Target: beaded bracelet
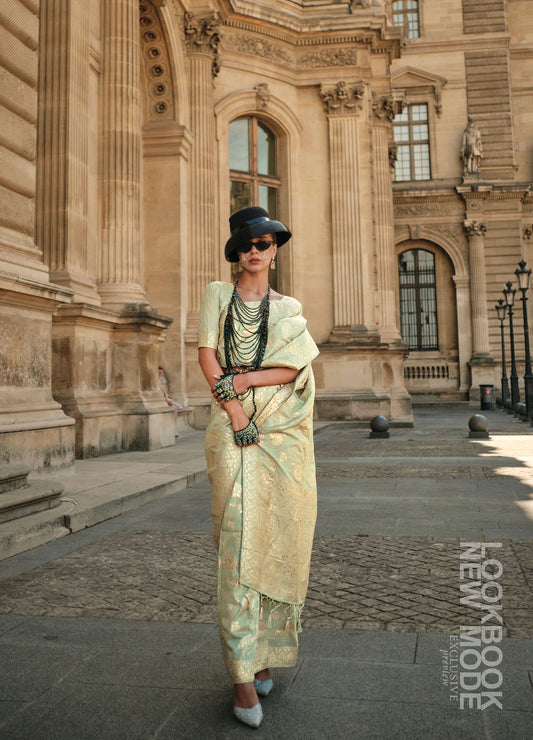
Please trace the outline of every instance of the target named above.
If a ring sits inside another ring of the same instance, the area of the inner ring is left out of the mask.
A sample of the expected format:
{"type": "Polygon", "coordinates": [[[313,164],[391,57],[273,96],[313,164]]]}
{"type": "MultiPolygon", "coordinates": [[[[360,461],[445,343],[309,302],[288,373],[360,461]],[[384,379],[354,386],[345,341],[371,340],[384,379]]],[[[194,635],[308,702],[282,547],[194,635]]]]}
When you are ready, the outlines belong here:
{"type": "Polygon", "coordinates": [[[222,400],[227,401],[231,400],[237,397],[237,394],[233,386],[233,380],[234,374],[230,374],[223,377],[215,384],[215,389],[218,395],[222,400]]]}
{"type": "Polygon", "coordinates": [[[247,446],[255,443],[259,441],[259,435],[258,430],[254,422],[250,421],[247,427],[241,430],[235,431],[234,434],[235,443],[240,446],[247,446]]]}

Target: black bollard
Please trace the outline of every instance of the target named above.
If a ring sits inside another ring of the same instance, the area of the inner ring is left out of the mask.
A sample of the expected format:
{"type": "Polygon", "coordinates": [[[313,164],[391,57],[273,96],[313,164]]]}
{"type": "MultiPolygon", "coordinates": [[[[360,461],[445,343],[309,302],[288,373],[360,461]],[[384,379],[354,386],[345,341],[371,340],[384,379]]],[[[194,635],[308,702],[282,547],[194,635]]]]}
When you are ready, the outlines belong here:
{"type": "Polygon", "coordinates": [[[488,430],[488,421],[486,417],[480,414],[474,414],[469,420],[468,424],[469,426],[469,438],[474,439],[488,439],[490,438],[488,430]]]}
{"type": "Polygon", "coordinates": [[[389,421],[385,416],[379,415],[374,417],[370,422],[371,431],[369,434],[369,438],[390,438],[389,427],[389,421]]]}

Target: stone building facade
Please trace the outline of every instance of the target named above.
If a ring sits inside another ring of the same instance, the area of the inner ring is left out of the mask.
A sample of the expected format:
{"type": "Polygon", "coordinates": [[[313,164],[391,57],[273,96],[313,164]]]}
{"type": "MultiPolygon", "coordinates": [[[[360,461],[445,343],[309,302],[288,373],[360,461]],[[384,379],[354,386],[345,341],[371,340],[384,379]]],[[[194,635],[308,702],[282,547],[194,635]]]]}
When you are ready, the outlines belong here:
{"type": "MultiPolygon", "coordinates": [[[[533,21],[525,0],[187,0],[2,0],[0,16],[0,462],[25,462],[35,470],[70,464],[72,459],[131,449],[151,449],[173,443],[173,417],[157,386],[157,365],[164,365],[173,396],[191,409],[190,422],[205,425],[210,397],[196,364],[196,337],[201,297],[207,282],[233,277],[222,255],[231,211],[248,204],[263,205],[292,228],[294,238],[280,250],[274,284],[300,300],[321,353],[315,362],[318,418],[367,419],[382,412],[398,424],[412,424],[411,398],[475,398],[480,382],[496,383],[500,373],[499,333],[493,306],[521,257],[533,264],[533,199],[529,190],[533,169],[533,21]]],[[[517,312],[517,356],[524,357],[517,312]]]]}

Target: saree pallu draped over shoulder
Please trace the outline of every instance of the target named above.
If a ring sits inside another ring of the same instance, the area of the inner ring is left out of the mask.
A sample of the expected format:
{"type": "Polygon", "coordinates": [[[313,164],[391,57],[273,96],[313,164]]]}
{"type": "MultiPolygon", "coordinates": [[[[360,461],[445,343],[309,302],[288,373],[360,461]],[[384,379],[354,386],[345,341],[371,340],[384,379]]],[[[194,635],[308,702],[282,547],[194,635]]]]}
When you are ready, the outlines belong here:
{"type": "MultiPolygon", "coordinates": [[[[271,301],[267,345],[261,368],[280,367],[300,370],[294,382],[288,384],[255,388],[256,421],[260,438],[259,443],[245,448],[235,446],[229,414],[213,400],[211,408],[211,420],[206,432],[207,470],[212,492],[213,537],[218,553],[217,613],[224,658],[233,682],[251,682],[255,673],[266,667],[295,665],[297,655],[297,632],[301,629],[299,619],[307,591],[310,561],[316,516],[316,486],[312,421],[314,397],[314,379],[310,363],[319,352],[306,327],[299,302],[289,297],[276,301],[271,301]]],[[[226,283],[211,283],[205,291],[200,315],[199,346],[216,348],[219,362],[224,363],[224,323],[233,287],[226,283]]],[[[251,395],[241,402],[249,417],[254,410],[251,395]]]]}

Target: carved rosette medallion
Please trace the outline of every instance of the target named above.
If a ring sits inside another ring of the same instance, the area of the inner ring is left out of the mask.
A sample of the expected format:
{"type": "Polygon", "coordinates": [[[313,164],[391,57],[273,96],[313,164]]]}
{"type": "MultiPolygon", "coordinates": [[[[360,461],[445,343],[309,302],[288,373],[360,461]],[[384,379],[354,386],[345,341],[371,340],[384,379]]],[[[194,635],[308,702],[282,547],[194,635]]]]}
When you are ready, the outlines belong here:
{"type": "Polygon", "coordinates": [[[154,120],[174,118],[174,105],[169,58],[164,35],[158,15],[152,3],[146,0],[139,4],[140,15],[141,53],[147,84],[150,118],[154,120]]]}
{"type": "Polygon", "coordinates": [[[258,110],[262,111],[266,110],[270,97],[270,93],[269,88],[267,83],[260,83],[255,86],[256,94],[256,105],[258,110]]]}
{"type": "Polygon", "coordinates": [[[469,239],[473,237],[484,237],[487,230],[486,223],[479,221],[464,221],[464,229],[466,234],[469,239]]]}
{"type": "Polygon", "coordinates": [[[329,87],[321,86],[319,92],[321,98],[329,115],[341,115],[358,113],[362,108],[362,100],[366,89],[362,83],[355,85],[350,85],[343,81],[339,81],[334,87],[329,87]]]}
{"type": "Polygon", "coordinates": [[[222,34],[219,29],[221,25],[221,20],[216,13],[200,18],[195,18],[192,13],[188,11],[184,13],[184,23],[185,45],[189,53],[197,53],[210,54],[212,57],[212,74],[214,78],[219,74],[220,70],[219,45],[222,37],[222,34]]]}

